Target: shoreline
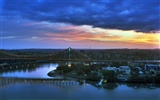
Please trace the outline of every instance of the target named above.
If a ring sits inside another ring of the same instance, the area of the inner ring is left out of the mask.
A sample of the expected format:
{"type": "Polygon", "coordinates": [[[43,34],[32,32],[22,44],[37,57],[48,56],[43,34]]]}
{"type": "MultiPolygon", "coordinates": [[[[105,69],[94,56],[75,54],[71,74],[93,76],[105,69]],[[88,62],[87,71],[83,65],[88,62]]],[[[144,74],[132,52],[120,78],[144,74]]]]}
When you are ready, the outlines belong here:
{"type": "MultiPolygon", "coordinates": [[[[87,77],[84,77],[75,75],[71,75],[67,73],[65,74],[60,74],[54,71],[54,70],[52,71],[51,71],[47,74],[48,76],[53,77],[58,75],[68,77],[74,78],[80,80],[84,80],[94,82],[99,82],[100,80],[99,78],[99,81],[98,81],[87,79],[87,77]],[[49,74],[50,74],[51,75],[49,75],[49,74]]],[[[113,81],[112,82],[110,81],[105,82],[107,83],[116,83],[114,82],[119,83],[119,82],[126,83],[131,83],[144,84],[160,84],[160,82],[154,82],[154,83],[151,81],[145,82],[141,80],[134,81],[132,80],[124,81],[118,80],[113,81]]]]}

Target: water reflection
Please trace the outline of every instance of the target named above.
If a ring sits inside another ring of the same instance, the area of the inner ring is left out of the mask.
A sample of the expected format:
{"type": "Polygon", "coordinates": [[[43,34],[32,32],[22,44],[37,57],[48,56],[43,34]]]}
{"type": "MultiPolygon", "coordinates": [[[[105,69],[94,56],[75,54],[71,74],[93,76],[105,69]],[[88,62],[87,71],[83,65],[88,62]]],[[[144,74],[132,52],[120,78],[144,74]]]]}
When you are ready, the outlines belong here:
{"type": "Polygon", "coordinates": [[[118,83],[107,83],[102,87],[105,89],[112,90],[118,87],[118,83]]]}
{"type": "Polygon", "coordinates": [[[160,88],[160,84],[156,84],[148,83],[144,84],[130,83],[131,84],[126,84],[127,86],[135,89],[145,88],[152,89],[160,88]]]}
{"type": "Polygon", "coordinates": [[[79,85],[79,82],[78,82],[74,80],[60,79],[44,79],[30,78],[8,78],[0,77],[0,87],[2,88],[6,86],[17,84],[20,84],[18,83],[23,84],[46,84],[60,87],[67,86],[79,85]]]}
{"type": "Polygon", "coordinates": [[[107,100],[105,99],[114,100],[120,100],[118,99],[127,100],[158,100],[159,96],[159,89],[158,84],[156,88],[157,89],[148,89],[148,84],[136,84],[116,83],[107,83],[100,89],[96,87],[90,83],[87,83],[83,80],[78,80],[80,81],[75,80],[61,79],[50,79],[24,78],[5,78],[0,77],[0,91],[2,95],[2,98],[0,94],[0,98],[5,99],[20,99],[18,100],[27,99],[45,99],[45,100],[49,99],[54,100],[52,99],[59,100],[65,99],[74,100],[107,100]],[[135,86],[138,86],[139,89],[134,89],[135,86]]]}
{"type": "Polygon", "coordinates": [[[50,71],[56,69],[56,67],[59,65],[56,63],[32,63],[26,64],[28,63],[25,63],[21,64],[15,65],[11,67],[8,67],[11,69],[7,69],[2,72],[1,72],[0,76],[7,77],[21,77],[36,78],[51,78],[46,74],[50,71]]]}
{"type": "MultiPolygon", "coordinates": [[[[80,85],[92,84],[92,86],[96,87],[97,88],[100,88],[98,87],[97,87],[96,86],[91,83],[86,83],[85,80],[76,80],[60,79],[46,79],[40,78],[42,79],[34,78],[8,78],[0,77],[0,87],[8,86],[9,85],[13,85],[18,83],[27,84],[38,84],[36,83],[43,84],[55,85],[60,86],[65,86],[80,85]]],[[[146,88],[150,89],[150,88],[152,84],[141,84],[125,83],[107,83],[105,84],[101,87],[101,88],[109,90],[113,90],[117,88],[118,86],[123,85],[127,85],[125,86],[130,87],[134,89],[142,88],[146,88]]],[[[158,88],[160,88],[160,84],[155,84],[155,89],[158,88]]]]}
{"type": "Polygon", "coordinates": [[[160,84],[156,84],[148,83],[145,84],[141,83],[120,83],[122,82],[116,83],[106,83],[101,86],[103,87],[97,87],[94,83],[88,82],[88,84],[90,84],[95,87],[99,89],[113,90],[117,88],[122,85],[124,85],[128,87],[126,88],[139,89],[145,88],[152,89],[160,88],[160,84]]]}

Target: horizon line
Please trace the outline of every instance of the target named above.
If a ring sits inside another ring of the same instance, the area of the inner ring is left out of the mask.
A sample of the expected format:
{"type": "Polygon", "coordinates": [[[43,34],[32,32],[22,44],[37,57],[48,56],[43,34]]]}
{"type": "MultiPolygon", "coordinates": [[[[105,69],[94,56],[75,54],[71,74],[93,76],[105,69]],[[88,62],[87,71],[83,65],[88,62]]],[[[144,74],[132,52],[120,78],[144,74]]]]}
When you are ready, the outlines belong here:
{"type": "Polygon", "coordinates": [[[147,50],[151,50],[160,49],[160,48],[75,48],[70,47],[66,48],[1,48],[0,50],[20,50],[27,49],[25,50],[30,49],[66,49],[70,48],[75,49],[79,49],[92,50],[105,50],[109,49],[107,50],[112,49],[134,49],[147,50]]]}

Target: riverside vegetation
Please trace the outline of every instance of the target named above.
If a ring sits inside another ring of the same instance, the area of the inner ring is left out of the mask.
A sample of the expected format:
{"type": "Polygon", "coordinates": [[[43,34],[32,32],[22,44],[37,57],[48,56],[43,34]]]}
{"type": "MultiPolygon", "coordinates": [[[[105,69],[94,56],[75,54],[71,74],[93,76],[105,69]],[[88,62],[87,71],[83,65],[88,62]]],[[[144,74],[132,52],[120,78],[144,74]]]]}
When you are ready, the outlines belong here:
{"type": "MultiPolygon", "coordinates": [[[[48,73],[49,76],[53,76],[58,74],[67,76],[76,78],[83,79],[90,81],[98,81],[103,78],[105,82],[118,82],[122,81],[117,79],[117,75],[121,73],[122,72],[115,73],[114,71],[110,70],[102,70],[102,67],[104,66],[96,65],[97,64],[93,65],[85,66],[82,64],[72,64],[71,68],[66,65],[59,65],[56,70],[55,69],[53,73],[48,73]]],[[[134,83],[160,83],[160,74],[154,75],[150,74],[150,75],[147,74],[142,76],[137,73],[134,72],[134,70],[131,70],[130,78],[125,82],[134,83]]]]}

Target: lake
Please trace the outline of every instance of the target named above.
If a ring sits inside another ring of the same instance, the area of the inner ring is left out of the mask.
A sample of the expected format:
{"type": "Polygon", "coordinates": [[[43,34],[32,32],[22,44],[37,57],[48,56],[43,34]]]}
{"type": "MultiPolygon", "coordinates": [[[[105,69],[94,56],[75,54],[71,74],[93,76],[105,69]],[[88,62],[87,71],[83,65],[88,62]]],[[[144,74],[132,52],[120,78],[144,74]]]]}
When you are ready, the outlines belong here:
{"type": "Polygon", "coordinates": [[[3,100],[160,100],[160,95],[159,97],[160,91],[160,87],[158,84],[155,88],[151,88],[149,84],[136,84],[116,83],[107,83],[105,86],[101,87],[95,87],[95,85],[91,83],[89,83],[84,80],[82,82],[78,80],[63,80],[63,77],[59,76],[60,77],[55,77],[56,79],[58,78],[61,80],[56,80],[52,77],[50,77],[46,74],[50,71],[55,70],[58,65],[58,63],[42,63],[40,64],[26,64],[23,66],[29,66],[26,68],[20,68],[4,72],[0,74],[1,78],[0,87],[0,99],[3,100]],[[43,78],[42,79],[36,80],[35,78],[39,78],[43,78]],[[32,66],[32,68],[29,67],[32,66]],[[35,79],[29,79],[33,78],[35,79]],[[13,77],[15,78],[10,78],[13,77]]]}

